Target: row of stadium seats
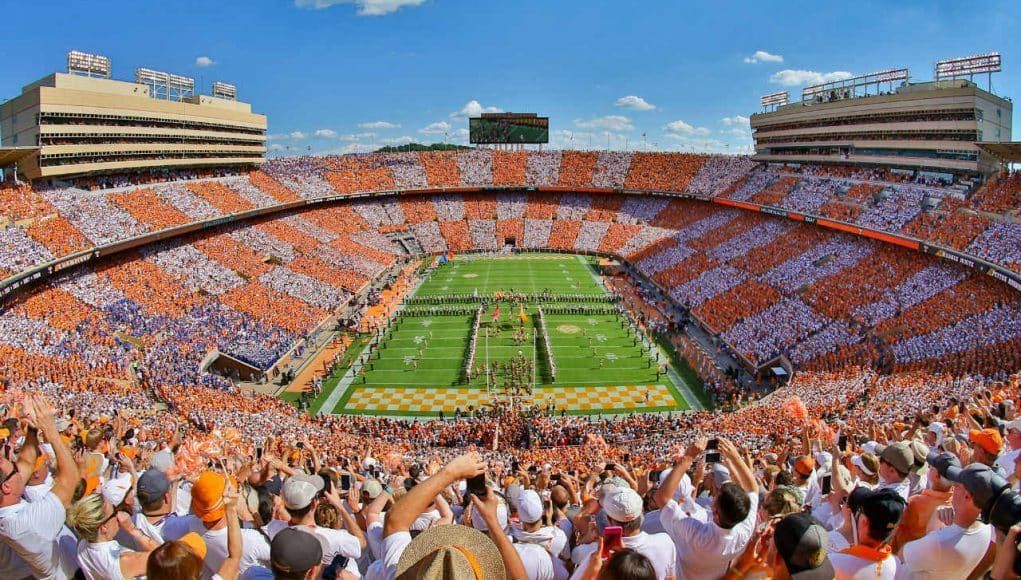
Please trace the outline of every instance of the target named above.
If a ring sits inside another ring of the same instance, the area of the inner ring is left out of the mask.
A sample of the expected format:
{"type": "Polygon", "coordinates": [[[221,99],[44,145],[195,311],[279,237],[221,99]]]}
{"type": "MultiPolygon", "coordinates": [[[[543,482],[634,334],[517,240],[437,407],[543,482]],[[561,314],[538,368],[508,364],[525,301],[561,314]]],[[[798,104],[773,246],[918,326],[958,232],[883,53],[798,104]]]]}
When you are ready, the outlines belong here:
{"type": "MultiPolygon", "coordinates": [[[[313,158],[288,158],[269,161],[264,169],[245,177],[227,177],[222,180],[163,184],[106,194],[73,189],[52,189],[36,193],[26,186],[0,186],[4,210],[0,222],[21,222],[23,231],[5,231],[0,249],[0,267],[7,273],[96,244],[107,243],[149,231],[273,204],[351,192],[400,188],[521,184],[687,191],[837,218],[886,231],[899,232],[943,243],[1017,269],[1018,259],[1012,254],[1013,244],[1021,235],[1021,229],[1014,221],[994,218],[966,210],[1006,213],[1021,205],[1021,179],[1015,174],[985,184],[968,203],[953,199],[939,182],[918,178],[909,181],[900,173],[806,166],[798,168],[755,167],[745,156],[701,156],[681,154],[556,152],[508,154],[500,152],[470,151],[457,153],[385,154],[313,158]],[[935,211],[922,212],[923,197],[938,205],[935,211]]],[[[576,219],[566,199],[553,198],[550,204],[527,208],[525,217],[576,219]]],[[[372,225],[404,223],[403,215],[367,217],[372,225]]],[[[460,214],[438,215],[441,221],[462,219],[460,214]]],[[[499,204],[496,217],[507,219],[505,206],[499,204]]],[[[479,208],[478,219],[494,215],[485,208],[479,208]]],[[[379,204],[366,204],[366,211],[373,211],[379,204]]],[[[414,219],[424,221],[432,217],[427,213],[414,219]]]]}

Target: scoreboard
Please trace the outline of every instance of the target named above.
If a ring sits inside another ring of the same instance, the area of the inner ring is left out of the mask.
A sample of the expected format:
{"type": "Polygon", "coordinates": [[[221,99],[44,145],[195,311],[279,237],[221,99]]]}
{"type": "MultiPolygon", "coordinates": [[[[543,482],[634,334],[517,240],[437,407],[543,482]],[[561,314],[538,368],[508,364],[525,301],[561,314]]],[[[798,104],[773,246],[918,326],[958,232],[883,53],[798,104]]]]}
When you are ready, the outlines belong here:
{"type": "Polygon", "coordinates": [[[469,138],[471,144],[544,144],[549,142],[549,117],[540,117],[533,113],[485,113],[478,117],[469,118],[469,138]]]}

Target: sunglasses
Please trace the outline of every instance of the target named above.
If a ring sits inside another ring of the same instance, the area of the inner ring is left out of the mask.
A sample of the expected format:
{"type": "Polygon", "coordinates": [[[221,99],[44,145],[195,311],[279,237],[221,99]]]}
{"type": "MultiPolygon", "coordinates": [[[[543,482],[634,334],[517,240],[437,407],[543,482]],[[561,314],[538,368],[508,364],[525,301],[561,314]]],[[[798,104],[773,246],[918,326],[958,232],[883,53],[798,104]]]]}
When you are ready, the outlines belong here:
{"type": "Polygon", "coordinates": [[[114,508],[111,514],[106,518],[102,521],[100,525],[104,525],[108,523],[110,521],[116,518],[117,515],[119,511],[118,509],[114,508]]]}

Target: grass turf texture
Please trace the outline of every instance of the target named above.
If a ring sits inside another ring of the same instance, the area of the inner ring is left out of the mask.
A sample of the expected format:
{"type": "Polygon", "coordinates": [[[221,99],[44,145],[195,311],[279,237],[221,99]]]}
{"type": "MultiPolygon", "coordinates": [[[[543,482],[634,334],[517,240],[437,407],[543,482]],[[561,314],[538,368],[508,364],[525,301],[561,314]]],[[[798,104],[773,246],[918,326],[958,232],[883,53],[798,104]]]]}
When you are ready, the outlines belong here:
{"type": "MultiPolygon", "coordinates": [[[[471,329],[477,302],[431,304],[428,298],[458,294],[492,297],[495,292],[523,292],[534,295],[545,290],[557,296],[571,295],[571,302],[533,300],[525,304],[527,340],[519,343],[513,337],[520,324],[518,309],[511,302],[500,302],[501,322],[494,328],[491,317],[496,305],[491,303],[482,316],[475,358],[478,369],[488,360],[505,362],[518,353],[533,361],[532,333],[535,329],[537,387],[533,401],[551,402],[573,414],[673,411],[689,408],[668,376],[657,374],[656,356],[643,349],[641,341],[628,332],[627,323],[611,313],[572,314],[550,313],[552,309],[576,306],[612,309],[604,289],[595,281],[592,259],[559,254],[527,254],[498,258],[459,258],[438,267],[416,292],[414,302],[408,306],[382,342],[383,347],[362,376],[356,376],[332,412],[349,414],[435,416],[444,406],[448,415],[454,400],[485,401],[486,380],[484,372],[466,383],[463,371],[471,329]],[[557,371],[555,381],[551,381],[537,315],[539,305],[546,310],[546,326],[557,371]],[[462,308],[465,314],[431,314],[431,308],[462,308]],[[493,328],[487,342],[486,327],[493,328]],[[652,391],[646,403],[646,391],[652,391]]],[[[693,392],[701,394],[701,382],[684,375],[677,366],[693,392]]],[[[341,378],[332,376],[327,382],[324,397],[341,378]]],[[[504,372],[496,380],[501,386],[504,372]]]]}

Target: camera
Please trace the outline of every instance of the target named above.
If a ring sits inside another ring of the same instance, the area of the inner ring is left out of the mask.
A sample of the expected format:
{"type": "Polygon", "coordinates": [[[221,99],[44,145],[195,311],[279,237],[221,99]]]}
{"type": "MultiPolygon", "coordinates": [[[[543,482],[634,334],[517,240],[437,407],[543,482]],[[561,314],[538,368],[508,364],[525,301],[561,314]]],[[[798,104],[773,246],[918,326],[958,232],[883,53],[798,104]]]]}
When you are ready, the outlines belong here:
{"type": "MultiPolygon", "coordinates": [[[[1021,495],[1008,488],[1001,491],[1000,495],[990,501],[983,513],[987,522],[1002,533],[1006,534],[1012,526],[1021,521],[1021,495]]],[[[1013,569],[1015,574],[1021,575],[1021,557],[1015,557],[1013,569]]],[[[1021,551],[1021,537],[1019,535],[1015,549],[1021,551]]]]}

